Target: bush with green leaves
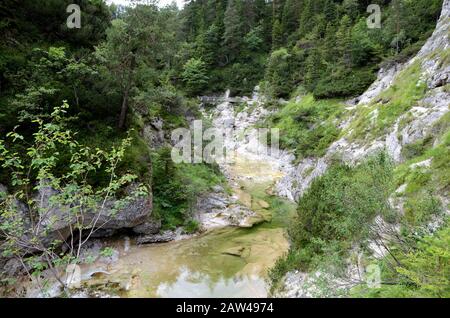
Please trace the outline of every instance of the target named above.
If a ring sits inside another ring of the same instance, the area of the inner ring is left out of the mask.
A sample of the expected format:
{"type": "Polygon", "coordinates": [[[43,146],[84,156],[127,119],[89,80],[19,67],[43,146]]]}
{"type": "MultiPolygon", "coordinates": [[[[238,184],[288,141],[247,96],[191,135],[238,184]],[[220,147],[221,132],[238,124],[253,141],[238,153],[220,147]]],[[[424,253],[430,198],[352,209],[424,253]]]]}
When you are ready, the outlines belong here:
{"type": "Polygon", "coordinates": [[[0,203],[0,235],[2,243],[1,248],[2,257],[18,259],[28,274],[36,277],[39,284],[42,271],[49,270],[65,289],[67,284],[60,277],[65,265],[78,263],[82,248],[94,233],[106,225],[130,201],[147,195],[147,187],[136,183],[137,176],[130,174],[118,174],[118,167],[131,143],[131,138],[124,139],[120,144],[108,151],[83,145],[75,139],[76,134],[67,128],[67,115],[68,106],[65,102],[62,107],[55,107],[48,120],[37,118],[33,122],[37,127],[29,144],[23,136],[16,132],[8,133],[5,140],[0,140],[0,167],[10,172],[10,188],[7,194],[3,194],[0,203]],[[95,187],[88,180],[100,170],[109,175],[109,179],[106,185],[95,187]],[[54,233],[63,223],[69,228],[68,239],[54,233]],[[52,194],[48,199],[48,205],[42,202],[43,196],[36,197],[36,192],[49,190],[52,194]],[[24,153],[13,150],[20,143],[27,149],[24,153]],[[133,184],[133,190],[125,195],[123,190],[133,184]],[[56,169],[62,162],[66,167],[64,171],[56,169]]]}
{"type": "Polygon", "coordinates": [[[265,76],[265,93],[272,97],[277,98],[281,97],[285,98],[289,96],[293,89],[293,85],[291,71],[291,55],[286,48],[280,48],[272,53],[268,61],[265,76]]]}
{"type": "Polygon", "coordinates": [[[332,142],[338,138],[340,131],[337,125],[337,119],[339,119],[344,107],[340,101],[336,100],[316,100],[310,93],[298,101],[291,101],[282,107],[279,111],[268,118],[266,125],[280,130],[280,146],[284,149],[288,149],[294,151],[297,159],[305,158],[311,156],[319,156],[323,155],[332,142]]]}
{"type": "Polygon", "coordinates": [[[389,298],[450,298],[450,229],[447,218],[447,224],[443,226],[440,230],[432,235],[428,235],[419,238],[408,244],[404,241],[393,244],[392,249],[395,260],[389,254],[379,262],[382,273],[382,283],[380,288],[368,288],[364,285],[358,285],[352,289],[351,294],[354,297],[389,298]]]}
{"type": "Polygon", "coordinates": [[[225,179],[217,165],[199,164],[175,164],[171,157],[171,148],[165,147],[153,153],[153,182],[152,187],[154,198],[154,215],[162,220],[163,229],[174,229],[177,227],[184,226],[187,232],[192,232],[199,226],[193,220],[197,198],[211,190],[213,186],[225,183],[225,179]]]}
{"type": "Polygon", "coordinates": [[[372,232],[373,221],[378,214],[388,219],[392,214],[392,209],[388,201],[389,197],[393,190],[393,164],[390,158],[383,152],[354,167],[338,162],[334,163],[322,177],[317,178],[299,202],[296,219],[288,230],[292,243],[289,254],[283,259],[279,260],[269,274],[275,287],[287,271],[298,269],[304,271],[311,271],[324,262],[334,262],[333,267],[340,269],[353,244],[368,238],[372,232]]]}
{"type": "Polygon", "coordinates": [[[196,95],[201,93],[203,89],[207,86],[209,78],[207,74],[206,64],[200,59],[191,58],[184,66],[184,69],[182,75],[183,80],[189,93],[193,95],[196,95]]]}

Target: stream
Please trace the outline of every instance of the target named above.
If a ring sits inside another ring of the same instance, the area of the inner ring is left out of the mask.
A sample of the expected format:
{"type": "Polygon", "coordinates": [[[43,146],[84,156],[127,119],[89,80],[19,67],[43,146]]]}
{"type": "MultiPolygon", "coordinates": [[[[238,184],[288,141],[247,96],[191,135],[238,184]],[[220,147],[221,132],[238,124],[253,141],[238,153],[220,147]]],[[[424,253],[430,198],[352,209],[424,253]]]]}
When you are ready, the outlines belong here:
{"type": "MultiPolygon", "coordinates": [[[[96,270],[96,274],[82,284],[94,290],[110,289],[116,287],[121,297],[173,297],[177,298],[190,297],[269,297],[269,285],[267,281],[268,270],[288,251],[289,245],[286,233],[286,228],[295,211],[295,205],[291,202],[272,195],[272,187],[283,175],[276,162],[258,157],[243,149],[236,151],[236,160],[231,164],[222,165],[222,169],[227,177],[233,194],[241,204],[255,212],[265,222],[260,222],[250,227],[232,227],[212,228],[201,234],[167,243],[144,245],[137,245],[128,239],[116,239],[107,243],[119,253],[117,260],[109,264],[96,262],[81,268],[84,273],[96,270]]],[[[226,103],[221,107],[226,113],[232,105],[226,103]]]]}

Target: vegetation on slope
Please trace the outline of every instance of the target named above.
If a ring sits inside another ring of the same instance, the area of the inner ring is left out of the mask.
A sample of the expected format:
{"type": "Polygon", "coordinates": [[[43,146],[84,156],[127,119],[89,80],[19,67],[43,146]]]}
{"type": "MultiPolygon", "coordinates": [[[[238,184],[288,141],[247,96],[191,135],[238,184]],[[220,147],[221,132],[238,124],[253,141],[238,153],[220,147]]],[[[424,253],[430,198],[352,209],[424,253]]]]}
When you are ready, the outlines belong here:
{"type": "Polygon", "coordinates": [[[355,96],[361,93],[373,82],[377,64],[386,60],[402,61],[406,59],[417,51],[433,30],[441,8],[442,0],[421,0],[415,1],[393,0],[365,1],[347,0],[343,1],[331,0],[279,0],[267,3],[263,0],[197,1],[189,1],[182,12],[184,33],[189,43],[183,47],[182,54],[190,58],[195,58],[204,62],[211,85],[204,88],[210,91],[223,91],[230,87],[235,94],[249,94],[257,83],[264,79],[263,88],[274,97],[288,97],[297,85],[301,85],[313,92],[316,97],[325,98],[355,96]],[[382,10],[382,29],[368,29],[366,22],[367,16],[367,5],[376,3],[380,5],[382,10]],[[260,71],[265,68],[265,78],[260,71]]]}
{"type": "Polygon", "coordinates": [[[320,156],[324,155],[330,144],[338,138],[340,131],[338,125],[343,113],[344,104],[337,100],[317,100],[310,94],[302,97],[300,101],[296,101],[292,100],[267,119],[265,125],[271,128],[278,128],[280,131],[280,148],[292,150],[298,160],[313,156],[320,156]]]}
{"type": "MultiPolygon", "coordinates": [[[[216,167],[204,165],[172,165],[167,148],[151,149],[142,136],[142,129],[158,116],[164,120],[166,130],[187,125],[186,118],[198,115],[195,95],[222,92],[230,87],[233,94],[249,94],[258,82],[269,97],[290,99],[299,89],[307,95],[300,101],[286,104],[265,124],[282,129],[281,147],[293,149],[298,158],[322,155],[328,146],[342,134],[339,129],[344,106],[339,100],[362,93],[373,80],[381,63],[405,61],[417,51],[433,29],[443,0],[376,0],[371,1],[341,0],[236,0],[190,1],[182,11],[172,6],[160,9],[155,5],[138,5],[132,8],[109,7],[101,0],[79,0],[82,12],[82,29],[68,29],[66,25],[68,0],[4,0],[0,5],[0,134],[14,130],[30,143],[39,127],[30,123],[36,120],[46,120],[65,99],[71,105],[67,115],[78,119],[68,122],[68,129],[76,132],[76,141],[94,148],[109,149],[130,135],[133,141],[118,167],[118,174],[132,173],[140,181],[153,188],[156,215],[162,219],[164,229],[183,225],[189,231],[195,230],[191,209],[197,196],[223,180],[216,167]],[[371,2],[382,6],[382,29],[366,28],[367,6],[371,2]]],[[[418,295],[441,296],[449,293],[438,285],[447,277],[448,233],[445,228],[432,238],[421,228],[441,211],[439,196],[448,194],[449,167],[448,120],[447,115],[434,129],[441,138],[438,144],[432,136],[403,149],[408,162],[395,168],[387,157],[381,154],[355,167],[350,167],[337,161],[324,176],[315,181],[299,205],[297,220],[290,230],[293,246],[291,253],[272,270],[271,277],[277,283],[286,271],[293,269],[314,270],[321,264],[331,264],[340,269],[352,245],[371,237],[372,220],[380,214],[389,222],[401,222],[408,244],[392,245],[393,254],[402,264],[383,268],[383,275],[394,281],[393,288],[370,295],[418,295]],[[387,199],[401,184],[407,184],[405,192],[405,215],[400,218],[393,213],[387,199]],[[410,164],[431,158],[430,167],[411,168],[410,164]],[[432,288],[425,273],[433,269],[436,276],[430,278],[432,288]]],[[[377,138],[424,95],[424,86],[419,83],[419,62],[404,70],[396,83],[371,105],[355,110],[357,119],[352,127],[354,139],[365,139],[371,126],[370,138],[377,138]],[[376,108],[379,114],[371,121],[376,108]]],[[[88,188],[101,189],[107,183],[108,175],[102,171],[94,171],[87,179],[88,188]]],[[[64,176],[70,158],[61,150],[58,163],[49,168],[54,176],[64,176]]],[[[9,140],[4,143],[5,149],[21,154],[26,152],[26,146],[9,140]]],[[[9,171],[1,169],[0,183],[15,189],[9,171]]],[[[448,63],[448,52],[443,52],[443,63],[448,63]]],[[[33,175],[30,184],[39,179],[33,175]]]]}
{"type": "Polygon", "coordinates": [[[299,202],[296,221],[291,226],[289,232],[292,242],[291,250],[285,259],[280,260],[270,274],[275,286],[279,283],[285,272],[295,269],[306,271],[312,271],[324,263],[329,262],[339,270],[343,270],[346,258],[353,244],[360,242],[369,237],[372,223],[375,217],[380,214],[388,220],[392,215],[392,211],[389,205],[388,200],[393,184],[393,164],[385,154],[381,153],[356,167],[350,167],[338,161],[329,169],[325,175],[313,181],[312,185],[299,202]]]}

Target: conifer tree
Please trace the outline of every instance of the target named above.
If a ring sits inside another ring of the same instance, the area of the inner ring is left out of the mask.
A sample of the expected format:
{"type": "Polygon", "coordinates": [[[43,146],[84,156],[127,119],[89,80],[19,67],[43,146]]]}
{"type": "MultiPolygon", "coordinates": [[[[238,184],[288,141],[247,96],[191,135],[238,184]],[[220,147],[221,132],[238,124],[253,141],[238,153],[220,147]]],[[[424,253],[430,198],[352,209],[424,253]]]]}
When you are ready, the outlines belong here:
{"type": "Polygon", "coordinates": [[[277,19],[274,23],[272,33],[272,49],[275,50],[279,48],[283,45],[283,31],[282,26],[280,22],[281,21],[277,19]]]}
{"type": "Polygon", "coordinates": [[[300,20],[300,24],[299,29],[300,37],[304,38],[309,32],[313,29],[314,25],[312,17],[314,16],[314,12],[313,1],[315,0],[303,0],[305,1],[302,10],[300,20]]]}
{"type": "Polygon", "coordinates": [[[299,25],[300,10],[303,0],[287,0],[284,5],[282,17],[282,23],[283,33],[285,37],[287,37],[298,29],[299,25]]]}
{"type": "Polygon", "coordinates": [[[230,61],[234,60],[238,53],[241,45],[242,33],[242,21],[240,17],[238,7],[241,0],[228,0],[227,8],[225,12],[224,19],[224,45],[230,61]]]}
{"type": "Polygon", "coordinates": [[[336,34],[336,40],[338,55],[339,53],[340,63],[346,66],[346,67],[350,67],[352,62],[351,57],[351,52],[352,48],[351,44],[351,21],[349,16],[344,15],[341,20],[338,30],[336,34]]]}

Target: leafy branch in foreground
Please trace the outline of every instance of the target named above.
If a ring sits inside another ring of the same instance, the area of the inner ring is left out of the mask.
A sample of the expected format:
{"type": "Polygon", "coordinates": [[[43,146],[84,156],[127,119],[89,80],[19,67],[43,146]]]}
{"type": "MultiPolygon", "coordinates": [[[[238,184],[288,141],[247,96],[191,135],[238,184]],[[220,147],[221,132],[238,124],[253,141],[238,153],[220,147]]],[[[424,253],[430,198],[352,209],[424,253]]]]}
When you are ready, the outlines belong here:
{"type": "Polygon", "coordinates": [[[69,106],[65,101],[63,106],[55,108],[48,123],[40,119],[33,120],[38,129],[33,135],[32,144],[27,146],[25,155],[12,150],[26,145],[25,137],[16,132],[7,133],[6,140],[0,140],[0,166],[10,173],[11,192],[0,194],[0,257],[17,259],[29,276],[34,278],[42,291],[44,284],[41,278],[49,273],[67,291],[71,282],[62,277],[67,265],[79,263],[82,248],[95,232],[102,228],[115,218],[116,214],[133,200],[147,195],[147,187],[136,183],[137,176],[130,174],[119,175],[118,167],[131,143],[131,138],[124,139],[120,145],[108,151],[81,145],[74,138],[75,134],[67,127],[66,113],[69,106]],[[108,174],[108,180],[105,185],[94,187],[89,180],[99,172],[108,174]],[[126,188],[132,189],[118,199],[119,194],[126,188]],[[56,168],[64,164],[63,172],[56,168]]]}

